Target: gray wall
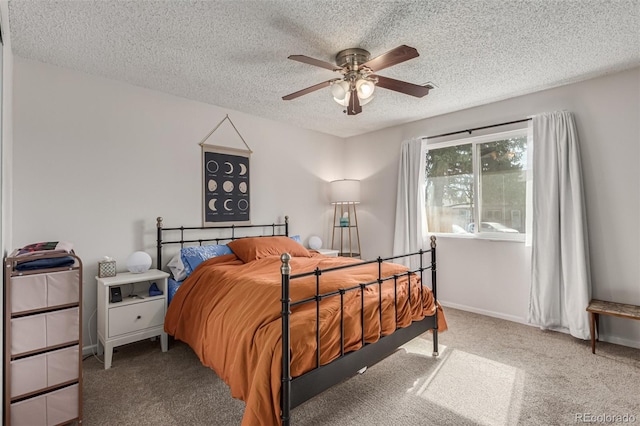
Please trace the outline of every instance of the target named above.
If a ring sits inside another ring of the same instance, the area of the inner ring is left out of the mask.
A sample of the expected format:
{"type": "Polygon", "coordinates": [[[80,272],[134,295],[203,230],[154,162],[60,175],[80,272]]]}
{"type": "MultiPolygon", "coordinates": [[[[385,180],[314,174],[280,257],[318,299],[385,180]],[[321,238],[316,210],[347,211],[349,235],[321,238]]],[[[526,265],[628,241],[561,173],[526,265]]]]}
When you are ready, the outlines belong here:
{"type": "MultiPolygon", "coordinates": [[[[560,110],[572,111],[575,115],[580,139],[590,243],[593,297],[640,305],[640,167],[640,67],[630,70],[453,113],[423,120],[348,139],[349,177],[363,179],[363,200],[358,210],[365,256],[390,254],[392,250],[399,152],[401,141],[414,137],[433,135],[524,118],[537,113],[560,110]]],[[[526,322],[530,281],[530,249],[522,243],[481,241],[441,237],[439,245],[440,299],[447,304],[490,315],[526,322]]],[[[640,323],[608,317],[602,319],[603,339],[640,348],[640,323]]]]}
{"type": "MultiPolygon", "coordinates": [[[[316,233],[329,242],[332,212],[326,196],[326,181],[342,178],[357,178],[363,180],[363,201],[358,211],[364,257],[391,254],[399,148],[401,140],[526,117],[539,112],[567,109],[575,113],[581,138],[592,260],[594,297],[640,304],[640,290],[637,278],[640,267],[639,186],[639,68],[400,126],[344,140],[196,102],[15,57],[13,156],[13,247],[48,239],[71,239],[85,262],[85,330],[91,331],[95,344],[95,319],[87,326],[95,307],[96,262],[104,255],[115,257],[121,271],[129,253],[142,249],[154,254],[155,216],[164,215],[166,224],[198,224],[201,220],[200,150],[197,144],[228,112],[252,149],[252,220],[270,222],[287,214],[292,217],[292,231],[306,237],[316,233]]],[[[522,322],[527,318],[530,267],[530,250],[521,243],[465,240],[442,237],[439,242],[440,299],[451,306],[522,322]]],[[[631,346],[640,346],[640,324],[613,318],[602,319],[603,338],[631,346]]],[[[90,344],[85,331],[85,346],[90,344]]]]}
{"type": "MultiPolygon", "coordinates": [[[[200,141],[228,114],[251,149],[251,219],[254,224],[272,223],[290,215],[292,234],[300,233],[305,241],[313,233],[328,241],[331,209],[325,194],[328,181],[342,178],[341,139],[193,101],[16,57],[14,62],[13,247],[19,247],[32,242],[66,240],[73,242],[84,263],[84,347],[96,342],[95,315],[90,319],[96,308],[96,287],[97,263],[104,255],[116,259],[118,271],[126,271],[126,259],[134,251],[145,250],[155,258],[156,216],[163,216],[165,226],[199,226],[202,222],[202,179],[200,141]]],[[[226,121],[207,143],[243,148],[242,142],[226,121]]]]}

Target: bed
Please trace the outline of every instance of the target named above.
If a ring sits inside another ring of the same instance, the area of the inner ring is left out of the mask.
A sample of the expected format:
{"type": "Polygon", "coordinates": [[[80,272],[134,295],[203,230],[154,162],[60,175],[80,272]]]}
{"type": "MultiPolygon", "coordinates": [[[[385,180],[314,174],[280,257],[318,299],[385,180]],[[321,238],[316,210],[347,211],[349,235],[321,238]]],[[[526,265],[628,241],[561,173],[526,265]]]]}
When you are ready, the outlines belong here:
{"type": "Polygon", "coordinates": [[[242,425],[290,425],[292,408],[390,355],[401,345],[427,331],[433,332],[433,355],[438,355],[438,332],[447,329],[444,315],[436,300],[436,243],[432,236],[430,250],[389,258],[362,261],[357,259],[328,257],[307,249],[289,237],[289,224],[286,216],[283,224],[247,225],[216,228],[191,227],[165,228],[161,217],[157,219],[158,245],[158,268],[163,266],[163,249],[167,245],[220,247],[225,252],[198,262],[173,295],[165,320],[165,332],[189,344],[204,365],[210,367],[229,385],[232,396],[246,402],[242,425]],[[419,267],[412,270],[391,261],[419,257],[419,267]],[[424,285],[425,271],[430,270],[431,289],[424,285]],[[201,232],[217,235],[197,238],[188,236],[201,232]],[[165,236],[172,232],[180,238],[171,239],[165,236]]]}

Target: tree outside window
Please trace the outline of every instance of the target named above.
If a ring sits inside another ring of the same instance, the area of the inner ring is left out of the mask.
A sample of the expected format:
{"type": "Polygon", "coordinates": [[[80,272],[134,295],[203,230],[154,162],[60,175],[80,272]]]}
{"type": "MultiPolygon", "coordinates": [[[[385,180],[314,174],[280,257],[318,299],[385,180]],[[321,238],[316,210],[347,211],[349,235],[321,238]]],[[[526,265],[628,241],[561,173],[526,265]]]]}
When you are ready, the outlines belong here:
{"type": "Polygon", "coordinates": [[[429,232],[467,234],[472,233],[525,234],[526,203],[527,132],[524,128],[520,131],[497,135],[468,139],[462,143],[449,143],[436,145],[428,150],[426,161],[426,210],[429,232]]]}

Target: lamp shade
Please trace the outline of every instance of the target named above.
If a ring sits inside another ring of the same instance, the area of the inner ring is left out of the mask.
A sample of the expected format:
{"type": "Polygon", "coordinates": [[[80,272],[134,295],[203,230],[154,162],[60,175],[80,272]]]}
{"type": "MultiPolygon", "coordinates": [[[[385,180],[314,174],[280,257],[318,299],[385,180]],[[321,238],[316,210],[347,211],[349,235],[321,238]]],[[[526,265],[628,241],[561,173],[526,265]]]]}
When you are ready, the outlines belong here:
{"type": "Polygon", "coordinates": [[[331,204],[352,203],[360,203],[360,181],[352,179],[344,179],[330,182],[331,196],[331,204]]]}
{"type": "Polygon", "coordinates": [[[331,89],[332,94],[335,99],[339,103],[343,101],[350,90],[350,86],[348,82],[343,80],[333,83],[331,89]]]}
{"type": "Polygon", "coordinates": [[[349,105],[350,98],[351,94],[351,92],[346,92],[346,93],[342,99],[340,99],[336,97],[334,97],[334,101],[338,103],[340,105],[345,106],[345,107],[349,105]]]}

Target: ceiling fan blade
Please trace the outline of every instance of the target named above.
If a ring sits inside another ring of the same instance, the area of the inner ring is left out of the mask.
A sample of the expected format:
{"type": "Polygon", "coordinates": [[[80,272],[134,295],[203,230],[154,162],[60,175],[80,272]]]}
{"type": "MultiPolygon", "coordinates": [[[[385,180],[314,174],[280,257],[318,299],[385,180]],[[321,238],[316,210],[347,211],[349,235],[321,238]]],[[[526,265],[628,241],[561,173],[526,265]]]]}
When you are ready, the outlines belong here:
{"type": "Polygon", "coordinates": [[[367,67],[373,71],[376,72],[419,56],[418,51],[414,48],[406,45],[402,45],[370,60],[361,65],[367,67]]]}
{"type": "Polygon", "coordinates": [[[333,79],[309,87],[301,90],[282,97],[283,100],[291,100],[297,98],[301,96],[315,91],[321,89],[330,85],[335,81],[341,80],[339,79],[333,79]]]}
{"type": "Polygon", "coordinates": [[[362,112],[362,108],[356,91],[355,90],[351,92],[351,93],[347,110],[347,115],[356,115],[362,112]]]}
{"type": "Polygon", "coordinates": [[[429,91],[433,87],[429,85],[422,86],[382,76],[377,75],[375,76],[378,80],[376,86],[413,96],[418,97],[423,97],[427,95],[429,91]]]}
{"type": "Polygon", "coordinates": [[[288,58],[296,61],[316,66],[327,69],[333,71],[340,71],[342,68],[334,64],[313,58],[303,55],[290,55],[288,58]]]}

